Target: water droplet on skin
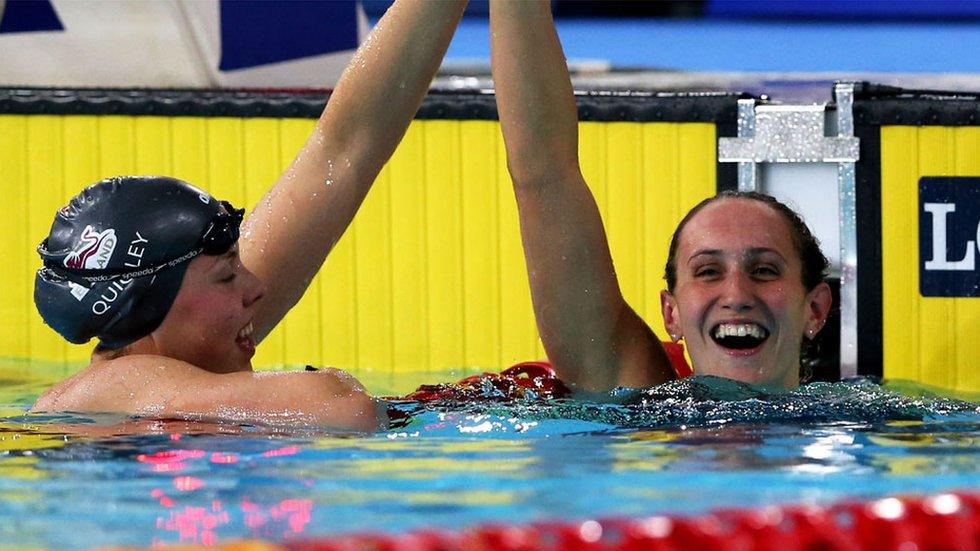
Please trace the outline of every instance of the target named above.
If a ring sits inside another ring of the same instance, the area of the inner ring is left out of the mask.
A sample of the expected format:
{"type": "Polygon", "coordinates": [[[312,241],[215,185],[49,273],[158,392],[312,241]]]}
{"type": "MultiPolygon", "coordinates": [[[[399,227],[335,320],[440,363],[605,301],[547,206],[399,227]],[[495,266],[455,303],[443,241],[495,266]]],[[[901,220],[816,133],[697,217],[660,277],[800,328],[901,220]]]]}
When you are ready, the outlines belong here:
{"type": "Polygon", "coordinates": [[[325,185],[328,186],[332,186],[333,184],[333,180],[329,178],[328,177],[325,181],[325,185]]]}

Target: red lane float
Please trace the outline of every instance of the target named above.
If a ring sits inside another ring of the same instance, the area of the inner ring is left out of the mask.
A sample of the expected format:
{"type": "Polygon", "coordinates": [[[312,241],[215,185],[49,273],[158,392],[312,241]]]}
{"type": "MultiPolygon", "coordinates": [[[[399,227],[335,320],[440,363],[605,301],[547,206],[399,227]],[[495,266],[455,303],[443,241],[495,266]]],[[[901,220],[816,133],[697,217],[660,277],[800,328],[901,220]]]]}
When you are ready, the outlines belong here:
{"type": "Polygon", "coordinates": [[[522,525],[486,525],[458,531],[420,530],[400,535],[373,533],[279,543],[242,541],[218,545],[225,551],[548,551],[672,551],[693,550],[756,551],[978,551],[980,547],[980,492],[964,491],[921,497],[891,497],[868,501],[845,501],[828,507],[806,506],[778,506],[748,509],[720,509],[701,516],[658,516],[628,519],[600,519],[575,522],[541,522],[522,525]]]}

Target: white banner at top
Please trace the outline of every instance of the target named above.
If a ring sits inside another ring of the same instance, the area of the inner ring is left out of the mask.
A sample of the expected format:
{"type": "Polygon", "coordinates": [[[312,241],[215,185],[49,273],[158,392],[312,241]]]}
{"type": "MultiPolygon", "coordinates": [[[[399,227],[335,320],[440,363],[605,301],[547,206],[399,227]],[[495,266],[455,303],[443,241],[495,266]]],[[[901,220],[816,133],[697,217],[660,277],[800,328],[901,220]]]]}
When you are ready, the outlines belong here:
{"type": "Polygon", "coordinates": [[[221,0],[0,0],[0,86],[131,87],[179,87],[202,88],[239,87],[332,87],[368,30],[367,18],[356,0],[326,2],[253,0],[247,1],[221,0]]]}

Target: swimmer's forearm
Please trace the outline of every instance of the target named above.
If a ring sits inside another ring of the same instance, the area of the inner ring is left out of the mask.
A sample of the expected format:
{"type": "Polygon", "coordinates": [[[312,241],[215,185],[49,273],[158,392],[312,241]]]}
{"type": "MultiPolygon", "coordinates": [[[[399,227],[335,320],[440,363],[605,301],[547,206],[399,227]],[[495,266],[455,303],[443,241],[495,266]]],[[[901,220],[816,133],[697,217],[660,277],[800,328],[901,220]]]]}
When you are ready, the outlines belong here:
{"type": "Polygon", "coordinates": [[[577,142],[577,112],[566,61],[553,23],[549,1],[521,1],[491,0],[491,30],[492,62],[500,120],[507,148],[508,164],[516,185],[536,184],[563,177],[565,172],[578,172],[577,142]]]}
{"type": "Polygon", "coordinates": [[[394,151],[427,92],[443,57],[466,4],[466,0],[399,0],[391,6],[359,49],[343,74],[319,122],[327,144],[346,143],[356,158],[365,163],[360,168],[373,178],[394,151]]]}
{"type": "Polygon", "coordinates": [[[253,335],[259,340],[267,335],[304,293],[330,251],[348,227],[379,172],[399,143],[428,89],[465,6],[465,0],[398,0],[386,13],[352,59],[310,137],[289,168],[249,216],[243,229],[241,256],[245,264],[267,284],[268,291],[256,307],[253,335]]]}

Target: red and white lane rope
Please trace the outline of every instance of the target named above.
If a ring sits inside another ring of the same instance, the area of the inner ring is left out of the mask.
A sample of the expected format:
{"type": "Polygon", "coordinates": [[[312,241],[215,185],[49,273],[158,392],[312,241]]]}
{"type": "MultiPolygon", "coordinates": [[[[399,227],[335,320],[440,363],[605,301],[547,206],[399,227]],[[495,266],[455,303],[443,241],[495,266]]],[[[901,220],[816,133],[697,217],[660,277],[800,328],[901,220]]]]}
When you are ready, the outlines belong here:
{"type": "Polygon", "coordinates": [[[457,531],[439,530],[421,530],[399,535],[368,533],[277,543],[254,541],[240,541],[216,546],[227,551],[589,551],[769,550],[774,551],[980,551],[980,491],[962,491],[919,497],[891,497],[867,501],[845,501],[826,507],[798,505],[742,509],[721,509],[699,516],[677,515],[504,525],[485,525],[457,531]]]}

